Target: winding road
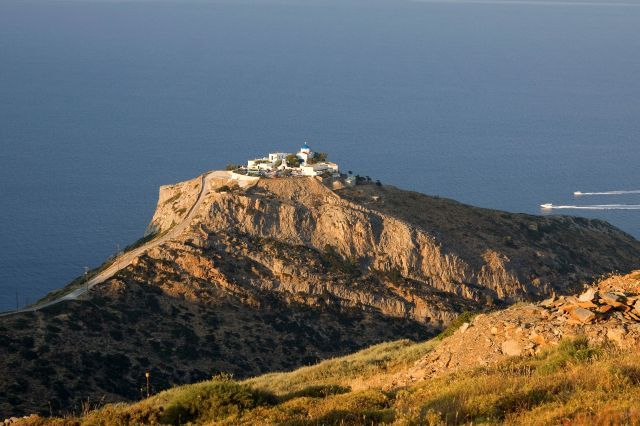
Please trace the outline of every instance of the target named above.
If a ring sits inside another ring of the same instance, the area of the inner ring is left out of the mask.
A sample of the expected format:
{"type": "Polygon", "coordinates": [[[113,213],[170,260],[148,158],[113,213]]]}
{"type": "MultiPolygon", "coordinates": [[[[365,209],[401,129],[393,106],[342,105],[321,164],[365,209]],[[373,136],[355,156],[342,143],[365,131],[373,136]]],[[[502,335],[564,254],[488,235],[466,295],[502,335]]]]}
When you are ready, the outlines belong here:
{"type": "MultiPolygon", "coordinates": [[[[172,239],[181,233],[188,227],[198,210],[205,197],[209,192],[209,186],[212,179],[219,179],[228,181],[233,179],[231,172],[223,171],[211,171],[203,174],[201,178],[201,187],[198,197],[183,220],[172,228],[164,235],[148,242],[141,246],[122,254],[114,259],[113,263],[102,271],[90,279],[80,287],[66,294],[48,302],[29,306],[21,309],[3,313],[0,313],[0,317],[18,313],[27,312],[32,312],[68,300],[74,300],[88,291],[96,285],[110,278],[118,272],[130,265],[132,261],[140,256],[150,249],[158,246],[172,239]]],[[[242,187],[246,187],[250,183],[252,183],[256,181],[248,180],[238,180],[238,184],[242,187]]]]}

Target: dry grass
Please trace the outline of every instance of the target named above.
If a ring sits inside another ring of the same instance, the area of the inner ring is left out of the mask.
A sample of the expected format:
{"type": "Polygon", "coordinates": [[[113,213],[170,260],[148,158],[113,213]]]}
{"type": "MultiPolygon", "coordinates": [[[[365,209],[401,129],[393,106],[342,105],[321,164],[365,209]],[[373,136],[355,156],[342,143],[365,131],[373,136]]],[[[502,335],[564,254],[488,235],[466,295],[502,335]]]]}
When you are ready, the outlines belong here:
{"type": "Polygon", "coordinates": [[[380,386],[353,388],[363,383],[378,383],[404,369],[438,343],[428,342],[418,344],[402,341],[377,345],[350,356],[327,361],[289,373],[275,373],[238,383],[229,380],[213,381],[175,388],[138,403],[109,405],[78,418],[33,420],[31,424],[58,424],[105,425],[166,423],[171,424],[213,424],[352,425],[391,424],[402,425],[483,424],[542,425],[552,424],[593,425],[640,425],[640,359],[633,353],[620,351],[614,347],[590,347],[584,338],[564,342],[552,350],[533,358],[513,358],[497,365],[459,372],[401,389],[388,390],[380,386]]]}
{"type": "Polygon", "coordinates": [[[247,380],[242,383],[270,391],[276,394],[282,394],[303,389],[311,385],[336,385],[348,387],[354,390],[365,389],[372,387],[382,387],[387,384],[393,374],[404,369],[425,355],[435,347],[436,341],[417,343],[406,340],[399,340],[392,342],[379,344],[358,352],[352,355],[326,360],[314,366],[304,367],[291,372],[283,373],[271,373],[247,380]]]}
{"type": "Polygon", "coordinates": [[[640,361],[633,353],[621,352],[615,348],[589,348],[584,339],[563,342],[558,348],[534,358],[515,358],[491,367],[479,369],[472,372],[462,372],[420,384],[398,392],[394,401],[397,424],[498,424],[539,425],[556,424],[640,424],[640,373],[640,361]]]}

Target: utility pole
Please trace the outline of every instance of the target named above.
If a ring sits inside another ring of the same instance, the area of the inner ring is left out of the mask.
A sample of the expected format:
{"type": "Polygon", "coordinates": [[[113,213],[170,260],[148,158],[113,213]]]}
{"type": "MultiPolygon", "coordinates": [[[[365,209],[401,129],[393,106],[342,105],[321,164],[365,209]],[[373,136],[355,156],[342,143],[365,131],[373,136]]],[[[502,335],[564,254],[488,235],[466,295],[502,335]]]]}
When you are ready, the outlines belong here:
{"type": "Polygon", "coordinates": [[[88,284],[88,276],[89,268],[90,267],[86,266],[84,268],[84,275],[85,289],[87,293],[89,289],[88,284]]]}
{"type": "Polygon", "coordinates": [[[150,395],[150,372],[148,371],[145,372],[146,382],[146,387],[147,399],[150,395]]]}
{"type": "Polygon", "coordinates": [[[120,258],[120,244],[118,243],[116,243],[116,265],[119,270],[120,258]]]}
{"type": "Polygon", "coordinates": [[[19,303],[18,294],[18,290],[16,287],[15,291],[16,303],[16,311],[20,310],[19,309],[19,303]]]}

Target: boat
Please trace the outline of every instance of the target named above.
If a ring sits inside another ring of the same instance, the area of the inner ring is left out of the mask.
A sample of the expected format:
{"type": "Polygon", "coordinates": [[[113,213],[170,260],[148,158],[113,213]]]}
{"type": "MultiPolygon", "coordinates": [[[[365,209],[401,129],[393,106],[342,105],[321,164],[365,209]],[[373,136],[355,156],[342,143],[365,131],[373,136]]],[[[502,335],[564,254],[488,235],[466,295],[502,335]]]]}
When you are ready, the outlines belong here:
{"type": "Polygon", "coordinates": [[[553,204],[549,203],[544,203],[546,204],[541,204],[540,207],[544,209],[551,209],[553,208],[553,204]]]}
{"type": "Polygon", "coordinates": [[[575,196],[581,196],[583,193],[580,191],[576,191],[572,194],[575,196]]]}

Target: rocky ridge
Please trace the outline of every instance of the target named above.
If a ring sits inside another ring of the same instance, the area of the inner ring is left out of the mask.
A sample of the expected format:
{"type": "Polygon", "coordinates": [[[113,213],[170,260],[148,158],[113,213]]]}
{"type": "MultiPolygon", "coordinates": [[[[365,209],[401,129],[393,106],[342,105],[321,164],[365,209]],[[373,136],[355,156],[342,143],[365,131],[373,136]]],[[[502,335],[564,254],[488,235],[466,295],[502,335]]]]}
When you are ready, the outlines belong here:
{"type": "Polygon", "coordinates": [[[470,369],[497,363],[510,356],[533,356],[559,344],[564,339],[584,337],[594,346],[612,344],[622,349],[640,349],[640,270],[624,276],[614,276],[595,285],[589,286],[577,296],[555,296],[535,304],[522,304],[498,312],[477,315],[469,322],[465,322],[451,337],[444,339],[438,347],[395,380],[392,386],[403,386],[419,381],[444,375],[454,371],[470,369]]]}
{"type": "MultiPolygon", "coordinates": [[[[628,270],[640,256],[640,243],[604,222],[568,217],[539,217],[506,213],[470,207],[452,201],[399,190],[393,187],[370,185],[334,190],[317,178],[303,179],[263,179],[247,190],[214,192],[208,198],[200,220],[192,227],[191,235],[198,235],[204,248],[221,233],[234,232],[238,239],[251,238],[274,240],[292,247],[305,247],[323,253],[329,248],[364,271],[375,271],[416,282],[418,288],[427,288],[481,305],[545,297],[553,292],[570,292],[594,276],[613,270],[628,270]]],[[[425,299],[412,294],[398,296],[391,300],[396,316],[408,316],[419,322],[437,321],[442,325],[458,314],[415,308],[416,304],[430,306],[425,299]]],[[[294,291],[315,294],[329,292],[344,300],[349,298],[350,288],[347,292],[321,285],[309,285],[302,279],[290,284],[282,280],[276,285],[269,284],[269,291],[294,291]]],[[[274,262],[257,253],[260,263],[281,276],[295,276],[300,269],[292,270],[286,263],[274,262]]],[[[402,286],[406,290],[413,286],[402,286]]]]}

